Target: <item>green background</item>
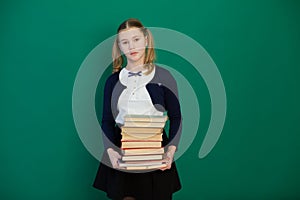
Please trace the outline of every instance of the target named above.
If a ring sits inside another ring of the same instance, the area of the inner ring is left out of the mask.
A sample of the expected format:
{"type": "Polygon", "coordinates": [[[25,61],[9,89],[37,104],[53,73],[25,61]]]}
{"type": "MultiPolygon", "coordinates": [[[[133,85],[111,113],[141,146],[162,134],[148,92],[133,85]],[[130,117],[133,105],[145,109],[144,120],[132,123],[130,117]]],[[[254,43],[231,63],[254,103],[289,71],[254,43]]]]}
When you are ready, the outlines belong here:
{"type": "MultiPolygon", "coordinates": [[[[76,131],[72,115],[72,90],[77,71],[85,58],[94,47],[116,32],[117,26],[128,17],[135,17],[141,20],[145,26],[170,28],[179,31],[193,38],[204,47],[216,63],[224,81],[227,97],[227,115],[225,125],[219,141],[211,153],[203,159],[198,159],[198,153],[210,120],[210,101],[207,89],[201,77],[196,75],[187,62],[167,52],[158,51],[158,62],[173,66],[189,80],[197,94],[201,109],[201,119],[199,131],[191,146],[177,162],[183,187],[180,191],[174,194],[175,199],[300,199],[300,127],[299,84],[300,4],[297,0],[241,1],[235,0],[223,1],[219,0],[205,1],[119,1],[103,2],[94,0],[80,2],[63,0],[43,1],[1,1],[0,12],[1,31],[0,36],[0,131],[1,135],[0,144],[0,199],[7,200],[28,199],[32,200],[43,199],[79,200],[88,199],[106,199],[104,192],[91,187],[99,162],[85,149],[76,131]]],[[[106,77],[102,77],[99,85],[101,88],[106,77]]]]}

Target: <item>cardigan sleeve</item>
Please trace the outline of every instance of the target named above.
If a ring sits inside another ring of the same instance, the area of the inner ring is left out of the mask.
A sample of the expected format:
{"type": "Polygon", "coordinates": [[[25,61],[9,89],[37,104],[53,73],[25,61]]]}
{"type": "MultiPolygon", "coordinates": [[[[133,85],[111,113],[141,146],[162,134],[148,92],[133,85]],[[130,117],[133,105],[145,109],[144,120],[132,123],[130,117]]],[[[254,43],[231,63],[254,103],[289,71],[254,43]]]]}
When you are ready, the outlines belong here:
{"type": "Polygon", "coordinates": [[[115,125],[116,125],[112,112],[111,106],[112,92],[115,85],[115,84],[113,80],[114,75],[111,75],[106,81],[104,89],[103,98],[103,111],[102,115],[101,126],[103,134],[103,139],[104,147],[105,149],[110,148],[114,148],[115,146],[116,141],[115,130],[115,125]]]}
{"type": "Polygon", "coordinates": [[[178,95],[178,91],[177,84],[175,80],[172,75],[168,72],[167,72],[164,77],[164,100],[165,106],[170,123],[169,132],[169,143],[166,145],[173,145],[177,147],[176,150],[178,149],[179,140],[181,135],[182,129],[182,118],[180,104],[178,95]]]}

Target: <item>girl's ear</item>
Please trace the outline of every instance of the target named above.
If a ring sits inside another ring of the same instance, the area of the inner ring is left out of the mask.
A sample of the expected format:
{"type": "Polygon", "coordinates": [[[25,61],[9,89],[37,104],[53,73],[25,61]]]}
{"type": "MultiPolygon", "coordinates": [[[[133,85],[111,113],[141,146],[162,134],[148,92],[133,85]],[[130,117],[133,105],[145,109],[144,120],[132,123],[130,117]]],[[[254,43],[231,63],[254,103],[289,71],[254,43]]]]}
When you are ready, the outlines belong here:
{"type": "Polygon", "coordinates": [[[119,42],[117,44],[119,49],[122,54],[123,52],[119,42]]]}

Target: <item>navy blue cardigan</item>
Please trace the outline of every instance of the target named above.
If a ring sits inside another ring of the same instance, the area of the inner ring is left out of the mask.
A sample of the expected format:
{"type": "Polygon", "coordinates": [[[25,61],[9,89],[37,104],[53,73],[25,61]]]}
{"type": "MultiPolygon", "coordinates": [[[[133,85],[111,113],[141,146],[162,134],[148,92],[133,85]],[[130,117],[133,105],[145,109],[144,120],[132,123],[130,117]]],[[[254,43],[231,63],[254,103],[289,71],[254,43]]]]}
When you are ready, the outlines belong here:
{"type": "MultiPolygon", "coordinates": [[[[162,146],[166,147],[170,145],[178,146],[179,140],[181,134],[182,126],[182,118],[178,96],[177,84],[175,80],[168,70],[155,65],[155,73],[153,78],[150,82],[146,84],[146,88],[151,98],[153,104],[156,109],[162,112],[166,111],[170,122],[169,132],[168,137],[164,129],[163,133],[163,137],[162,146]]],[[[118,124],[116,124],[115,119],[118,114],[117,106],[118,100],[122,92],[126,88],[119,80],[119,72],[116,72],[108,77],[105,84],[104,92],[103,111],[101,125],[102,130],[106,137],[103,137],[104,145],[104,149],[110,148],[114,148],[116,151],[121,145],[121,130],[118,124]]]]}

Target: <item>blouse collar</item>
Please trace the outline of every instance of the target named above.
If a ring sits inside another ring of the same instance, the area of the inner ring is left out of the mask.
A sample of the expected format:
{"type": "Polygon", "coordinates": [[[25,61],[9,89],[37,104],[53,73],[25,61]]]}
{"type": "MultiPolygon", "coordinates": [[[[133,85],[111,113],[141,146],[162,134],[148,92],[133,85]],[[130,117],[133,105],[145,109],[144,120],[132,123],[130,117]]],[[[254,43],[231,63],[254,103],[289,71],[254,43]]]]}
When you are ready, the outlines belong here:
{"type": "Polygon", "coordinates": [[[128,76],[131,71],[127,70],[124,66],[124,68],[122,68],[119,74],[119,79],[122,84],[126,86],[127,86],[128,81],[129,79],[138,78],[138,82],[140,86],[145,85],[150,82],[153,78],[155,73],[155,66],[154,68],[150,74],[146,75],[143,73],[146,73],[148,71],[147,69],[142,71],[141,76],[128,76]]]}

